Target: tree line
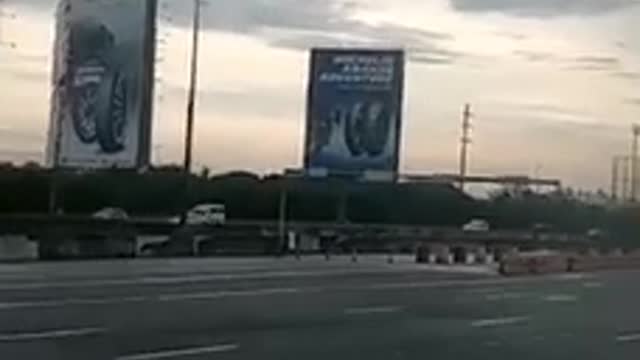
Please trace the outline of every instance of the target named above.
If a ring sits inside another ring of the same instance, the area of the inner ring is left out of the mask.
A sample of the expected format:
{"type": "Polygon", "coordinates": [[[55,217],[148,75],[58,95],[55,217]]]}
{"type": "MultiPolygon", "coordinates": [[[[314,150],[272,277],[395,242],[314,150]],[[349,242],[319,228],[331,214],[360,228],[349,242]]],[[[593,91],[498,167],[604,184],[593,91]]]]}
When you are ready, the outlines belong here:
{"type": "Polygon", "coordinates": [[[199,203],[225,203],[228,217],[232,219],[278,220],[282,196],[286,191],[287,217],[295,221],[348,221],[362,223],[381,223],[438,226],[460,226],[474,218],[486,219],[494,229],[528,229],[539,223],[559,231],[582,233],[595,228],[601,229],[627,244],[633,244],[640,233],[640,210],[634,206],[625,207],[588,204],[572,196],[572,192],[562,190],[541,194],[523,188],[515,191],[505,189],[494,193],[487,199],[474,199],[450,184],[428,183],[355,183],[337,180],[317,180],[284,178],[279,175],[260,176],[246,172],[235,172],[219,175],[210,175],[208,171],[191,175],[187,182],[179,166],[164,166],[141,173],[121,171],[74,173],[58,173],[55,177],[51,171],[29,164],[20,167],[0,165],[0,213],[44,213],[48,211],[50,190],[55,178],[60,208],[67,214],[89,214],[105,207],[121,207],[134,216],[176,215],[184,208],[199,203]]]}

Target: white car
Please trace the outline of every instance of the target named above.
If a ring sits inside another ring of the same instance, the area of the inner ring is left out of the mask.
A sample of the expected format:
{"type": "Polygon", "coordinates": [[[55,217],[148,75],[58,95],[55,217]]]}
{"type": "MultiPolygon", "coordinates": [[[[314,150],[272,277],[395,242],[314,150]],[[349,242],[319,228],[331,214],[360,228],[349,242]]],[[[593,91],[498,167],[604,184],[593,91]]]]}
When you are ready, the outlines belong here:
{"type": "MultiPolygon", "coordinates": [[[[186,223],[189,225],[223,225],[226,221],[226,209],[224,204],[200,204],[195,206],[187,212],[186,219],[186,223]]],[[[171,218],[170,222],[176,223],[180,221],[180,216],[171,218]]]]}
{"type": "Polygon", "coordinates": [[[118,208],[108,207],[100,210],[94,213],[92,217],[96,219],[107,220],[125,220],[129,218],[129,217],[125,210],[118,208]]]}
{"type": "Polygon", "coordinates": [[[463,225],[462,230],[466,232],[486,232],[490,231],[490,227],[489,223],[485,220],[481,219],[473,219],[467,223],[463,225]]]}

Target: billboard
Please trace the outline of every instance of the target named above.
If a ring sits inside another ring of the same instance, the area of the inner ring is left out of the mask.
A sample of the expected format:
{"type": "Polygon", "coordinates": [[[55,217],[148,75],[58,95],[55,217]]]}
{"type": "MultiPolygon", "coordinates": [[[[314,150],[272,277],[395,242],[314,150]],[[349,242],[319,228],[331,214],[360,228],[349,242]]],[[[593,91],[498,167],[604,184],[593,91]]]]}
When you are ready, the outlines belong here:
{"type": "Polygon", "coordinates": [[[310,76],[308,89],[305,151],[304,164],[308,173],[344,174],[361,175],[368,173],[385,173],[396,174],[398,167],[401,126],[404,72],[404,52],[400,50],[350,49],[313,49],[311,53],[310,76]]]}
{"type": "Polygon", "coordinates": [[[154,63],[156,0],[61,0],[58,5],[56,20],[49,139],[47,147],[47,159],[49,164],[55,167],[72,168],[141,168],[149,163],[154,63]]]}

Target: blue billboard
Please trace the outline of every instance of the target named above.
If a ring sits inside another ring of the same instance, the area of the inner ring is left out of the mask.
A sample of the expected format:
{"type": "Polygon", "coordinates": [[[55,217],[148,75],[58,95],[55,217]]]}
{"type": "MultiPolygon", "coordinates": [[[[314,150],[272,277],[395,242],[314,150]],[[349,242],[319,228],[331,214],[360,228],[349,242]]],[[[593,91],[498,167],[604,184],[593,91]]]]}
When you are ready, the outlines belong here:
{"type": "Polygon", "coordinates": [[[404,52],[399,50],[353,49],[334,49],[320,48],[311,50],[310,76],[308,90],[305,153],[305,167],[306,171],[321,170],[329,174],[335,173],[359,175],[368,172],[382,172],[395,174],[398,168],[402,113],[404,70],[404,52]]]}

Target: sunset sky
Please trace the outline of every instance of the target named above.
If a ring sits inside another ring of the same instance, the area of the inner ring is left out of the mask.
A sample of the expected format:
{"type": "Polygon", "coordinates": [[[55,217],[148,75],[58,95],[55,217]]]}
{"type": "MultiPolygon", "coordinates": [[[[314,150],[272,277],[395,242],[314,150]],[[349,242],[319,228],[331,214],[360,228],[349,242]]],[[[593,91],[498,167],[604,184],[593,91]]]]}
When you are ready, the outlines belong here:
{"type": "MultiPolygon", "coordinates": [[[[631,123],[640,121],[640,33],[634,23],[640,20],[640,1],[633,0],[262,0],[208,0],[203,16],[204,28],[196,132],[195,161],[198,167],[207,166],[217,172],[242,168],[263,173],[301,165],[302,157],[308,49],[315,46],[354,46],[405,47],[408,56],[401,164],[402,172],[454,172],[457,167],[460,116],[464,102],[471,102],[474,112],[470,172],[486,174],[520,174],[559,178],[569,185],[591,189],[608,188],[612,156],[629,153],[631,123]]],[[[17,48],[0,47],[0,160],[42,160],[47,131],[54,0],[4,0],[4,12],[16,18],[2,17],[2,40],[16,42],[17,48]]],[[[161,0],[156,105],[154,124],[154,160],[165,163],[181,160],[188,59],[191,0],[161,0]]]]}

